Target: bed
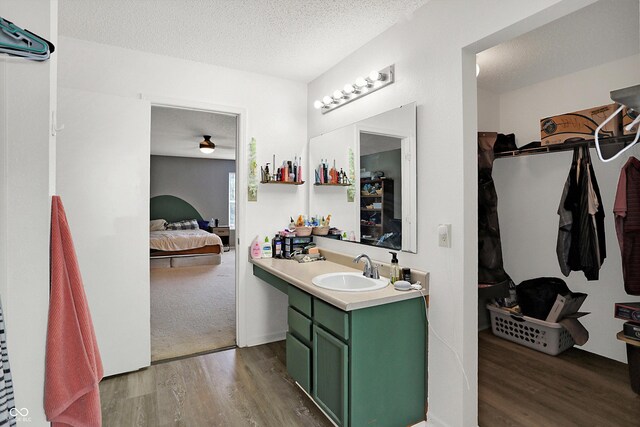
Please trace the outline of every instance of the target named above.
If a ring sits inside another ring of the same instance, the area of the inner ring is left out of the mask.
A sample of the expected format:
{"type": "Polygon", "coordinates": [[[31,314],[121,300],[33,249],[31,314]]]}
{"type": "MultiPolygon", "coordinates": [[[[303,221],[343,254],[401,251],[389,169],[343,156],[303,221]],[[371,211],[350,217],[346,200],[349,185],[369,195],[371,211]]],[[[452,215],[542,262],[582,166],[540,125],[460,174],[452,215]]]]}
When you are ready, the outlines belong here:
{"type": "MultiPolygon", "coordinates": [[[[151,258],[170,257],[214,255],[220,256],[223,250],[222,240],[217,235],[201,229],[190,229],[186,230],[166,230],[150,231],[150,254],[151,258]]],[[[163,219],[169,223],[194,219],[202,222],[202,217],[194,207],[184,200],[174,196],[163,195],[150,198],[150,216],[151,220],[163,219]]]]}

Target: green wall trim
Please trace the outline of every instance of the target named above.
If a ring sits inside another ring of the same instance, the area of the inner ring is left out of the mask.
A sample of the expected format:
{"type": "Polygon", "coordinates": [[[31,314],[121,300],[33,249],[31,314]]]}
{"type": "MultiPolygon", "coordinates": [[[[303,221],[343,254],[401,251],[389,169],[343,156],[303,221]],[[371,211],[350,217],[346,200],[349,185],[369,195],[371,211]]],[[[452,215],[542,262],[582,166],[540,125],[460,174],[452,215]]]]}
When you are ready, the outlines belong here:
{"type": "Polygon", "coordinates": [[[203,220],[203,219],[199,212],[190,204],[184,200],[178,197],[170,195],[153,196],[150,200],[150,219],[164,219],[168,222],[173,222],[192,219],[203,220]]]}

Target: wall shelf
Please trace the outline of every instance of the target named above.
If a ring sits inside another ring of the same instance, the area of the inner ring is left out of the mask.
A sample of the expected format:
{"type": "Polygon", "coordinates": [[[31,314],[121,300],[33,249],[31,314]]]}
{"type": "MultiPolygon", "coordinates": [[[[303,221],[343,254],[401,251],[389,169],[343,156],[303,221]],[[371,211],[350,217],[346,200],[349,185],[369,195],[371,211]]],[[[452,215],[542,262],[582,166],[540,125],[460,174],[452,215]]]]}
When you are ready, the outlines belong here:
{"type": "MultiPolygon", "coordinates": [[[[560,144],[540,146],[538,141],[527,145],[534,145],[529,148],[522,148],[517,150],[500,152],[494,153],[496,159],[499,158],[507,158],[531,155],[551,153],[557,152],[572,151],[574,148],[588,146],[591,148],[595,148],[595,144],[594,140],[579,140],[575,141],[570,141],[560,144]]],[[[601,138],[600,141],[601,148],[622,146],[620,149],[632,142],[636,135],[624,135],[624,136],[605,138],[601,138]]]]}
{"type": "Polygon", "coordinates": [[[301,185],[305,183],[305,181],[298,182],[286,181],[287,182],[281,181],[262,181],[259,183],[264,184],[271,184],[290,185],[301,185]]]}
{"type": "Polygon", "coordinates": [[[318,182],[314,183],[314,186],[332,186],[343,187],[347,187],[351,185],[352,184],[336,183],[316,183],[318,182]]]}

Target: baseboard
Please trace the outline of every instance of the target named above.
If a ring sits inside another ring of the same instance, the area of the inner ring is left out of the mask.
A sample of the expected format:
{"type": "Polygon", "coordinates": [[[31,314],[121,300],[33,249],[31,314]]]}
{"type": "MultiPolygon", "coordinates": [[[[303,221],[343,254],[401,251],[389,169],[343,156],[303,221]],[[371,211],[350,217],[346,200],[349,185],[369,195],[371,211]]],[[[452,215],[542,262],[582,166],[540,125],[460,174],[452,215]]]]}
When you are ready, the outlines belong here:
{"type": "Polygon", "coordinates": [[[436,417],[429,411],[427,414],[427,420],[425,424],[423,424],[424,426],[431,427],[448,427],[448,425],[438,418],[436,417]]]}
{"type": "Polygon", "coordinates": [[[280,332],[274,333],[261,336],[254,337],[246,339],[246,346],[249,347],[260,345],[283,340],[286,338],[286,331],[282,331],[280,332]]]}

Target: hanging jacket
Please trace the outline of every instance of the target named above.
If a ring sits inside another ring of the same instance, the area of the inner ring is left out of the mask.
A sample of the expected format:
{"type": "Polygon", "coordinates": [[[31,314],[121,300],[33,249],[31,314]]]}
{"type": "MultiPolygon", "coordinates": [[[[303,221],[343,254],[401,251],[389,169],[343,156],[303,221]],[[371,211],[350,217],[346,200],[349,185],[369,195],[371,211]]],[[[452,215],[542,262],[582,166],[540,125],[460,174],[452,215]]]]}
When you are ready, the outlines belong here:
{"type": "Polygon", "coordinates": [[[480,287],[501,287],[500,293],[507,295],[508,289],[509,277],[504,270],[497,207],[498,200],[492,175],[492,169],[494,157],[494,146],[499,140],[501,145],[515,144],[515,135],[504,135],[491,132],[478,132],[478,282],[480,287]]]}
{"type": "Polygon", "coordinates": [[[559,228],[556,251],[561,272],[565,277],[569,276],[571,269],[568,264],[569,253],[571,245],[571,240],[573,219],[572,212],[565,207],[565,203],[569,192],[571,177],[569,175],[565,183],[563,191],[557,213],[559,216],[559,228]]]}
{"type": "Polygon", "coordinates": [[[620,175],[614,204],[615,226],[621,253],[623,277],[625,291],[631,295],[640,295],[640,161],[632,156],[622,169],[620,175]]]}
{"type": "Polygon", "coordinates": [[[590,159],[588,149],[580,147],[574,150],[574,156],[569,175],[565,187],[568,186],[566,197],[563,191],[564,204],[558,212],[561,216],[557,249],[560,267],[564,275],[568,275],[568,271],[583,271],[587,280],[599,280],[599,270],[606,256],[604,224],[604,211],[601,196],[590,159]],[[571,219],[567,220],[565,211],[571,212],[571,219]],[[569,245],[568,252],[565,246],[569,245]],[[566,234],[570,232],[570,238],[566,234]]]}

